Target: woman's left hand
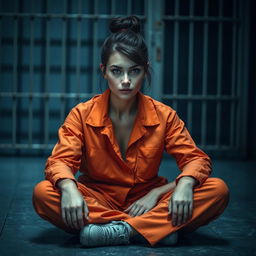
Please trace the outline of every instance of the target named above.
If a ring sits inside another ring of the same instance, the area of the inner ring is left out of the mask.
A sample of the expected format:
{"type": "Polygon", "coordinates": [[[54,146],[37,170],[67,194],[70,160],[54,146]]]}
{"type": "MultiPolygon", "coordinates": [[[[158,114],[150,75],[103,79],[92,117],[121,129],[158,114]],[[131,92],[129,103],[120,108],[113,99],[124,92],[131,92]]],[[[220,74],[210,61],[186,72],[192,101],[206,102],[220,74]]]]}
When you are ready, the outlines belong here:
{"type": "Polygon", "coordinates": [[[193,207],[193,187],[195,184],[196,180],[195,180],[191,177],[184,177],[182,178],[181,178],[176,187],[171,197],[169,204],[169,213],[172,217],[172,225],[174,226],[178,226],[185,223],[186,222],[192,217],[193,207]]]}
{"type": "Polygon", "coordinates": [[[128,208],[123,211],[127,213],[131,216],[134,217],[139,216],[149,211],[156,206],[157,203],[159,198],[160,194],[157,189],[153,189],[147,194],[143,197],[131,204],[128,208]]]}

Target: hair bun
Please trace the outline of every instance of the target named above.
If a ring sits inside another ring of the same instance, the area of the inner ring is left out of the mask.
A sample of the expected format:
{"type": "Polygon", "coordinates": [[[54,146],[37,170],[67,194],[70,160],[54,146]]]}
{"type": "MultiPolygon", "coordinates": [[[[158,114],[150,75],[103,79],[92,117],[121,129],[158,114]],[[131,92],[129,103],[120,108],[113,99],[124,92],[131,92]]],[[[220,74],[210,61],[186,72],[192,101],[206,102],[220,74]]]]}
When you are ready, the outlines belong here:
{"type": "Polygon", "coordinates": [[[122,32],[122,31],[126,30],[130,30],[136,33],[140,33],[140,21],[138,17],[136,16],[129,16],[127,17],[121,17],[113,18],[110,23],[109,28],[112,33],[122,32]]]}

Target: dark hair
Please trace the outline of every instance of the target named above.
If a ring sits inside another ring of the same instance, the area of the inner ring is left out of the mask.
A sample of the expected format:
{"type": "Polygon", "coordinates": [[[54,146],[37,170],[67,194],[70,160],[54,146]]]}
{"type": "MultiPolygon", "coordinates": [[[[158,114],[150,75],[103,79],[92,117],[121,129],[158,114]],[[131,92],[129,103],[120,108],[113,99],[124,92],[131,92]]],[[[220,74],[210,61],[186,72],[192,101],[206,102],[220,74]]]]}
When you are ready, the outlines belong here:
{"type": "Polygon", "coordinates": [[[149,70],[148,57],[148,50],[145,42],[143,37],[140,33],[140,21],[138,17],[134,16],[130,16],[126,17],[119,17],[111,19],[109,26],[110,31],[112,32],[110,36],[107,37],[103,44],[101,54],[101,61],[104,66],[104,74],[105,72],[107,63],[111,55],[115,50],[123,54],[131,60],[137,64],[143,66],[147,76],[148,81],[149,85],[151,81],[151,75],[149,70]]]}

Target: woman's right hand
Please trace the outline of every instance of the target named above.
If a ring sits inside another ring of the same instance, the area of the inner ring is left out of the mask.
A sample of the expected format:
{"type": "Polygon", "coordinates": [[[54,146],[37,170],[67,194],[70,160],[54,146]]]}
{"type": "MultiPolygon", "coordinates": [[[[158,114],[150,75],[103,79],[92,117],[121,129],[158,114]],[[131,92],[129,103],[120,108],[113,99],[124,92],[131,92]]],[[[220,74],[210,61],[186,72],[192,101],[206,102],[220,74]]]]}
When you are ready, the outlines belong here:
{"type": "Polygon", "coordinates": [[[61,192],[61,206],[62,218],[66,225],[71,228],[74,229],[80,230],[85,225],[83,216],[84,217],[88,220],[89,216],[88,218],[89,213],[87,205],[76,185],[73,180],[67,179],[65,179],[58,182],[58,187],[60,188],[61,192]]]}

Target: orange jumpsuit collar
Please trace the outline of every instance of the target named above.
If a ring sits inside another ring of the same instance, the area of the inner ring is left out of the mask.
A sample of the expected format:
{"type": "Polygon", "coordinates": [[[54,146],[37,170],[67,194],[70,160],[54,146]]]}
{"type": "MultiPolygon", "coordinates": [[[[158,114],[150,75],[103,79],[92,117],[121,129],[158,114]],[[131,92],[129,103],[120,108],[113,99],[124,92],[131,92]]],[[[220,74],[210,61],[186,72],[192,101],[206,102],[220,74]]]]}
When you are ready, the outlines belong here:
{"type": "MultiPolygon", "coordinates": [[[[109,97],[111,92],[109,88],[108,87],[103,94],[96,96],[94,104],[92,109],[86,121],[86,123],[92,126],[99,127],[106,126],[110,124],[109,113],[108,115],[109,103],[109,97]]],[[[160,122],[156,111],[153,102],[140,92],[138,92],[138,112],[137,116],[136,121],[138,121],[144,126],[152,126],[160,124],[160,122]]]]}

